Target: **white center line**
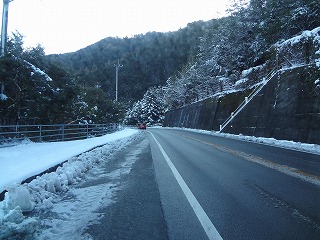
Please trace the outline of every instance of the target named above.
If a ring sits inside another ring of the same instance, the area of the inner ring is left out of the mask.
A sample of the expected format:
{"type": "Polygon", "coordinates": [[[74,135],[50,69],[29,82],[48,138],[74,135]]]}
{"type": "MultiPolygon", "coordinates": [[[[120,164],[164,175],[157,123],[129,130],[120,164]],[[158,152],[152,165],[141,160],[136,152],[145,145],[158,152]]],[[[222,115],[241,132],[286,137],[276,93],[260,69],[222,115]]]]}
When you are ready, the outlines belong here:
{"type": "Polygon", "coordinates": [[[185,182],[182,177],[178,171],[175,167],[171,160],[166,153],[161,145],[150,131],[151,135],[157,144],[161,152],[170,168],[187,199],[195,213],[206,233],[206,234],[210,240],[222,240],[221,236],[205,212],[188,186],[185,182]]]}

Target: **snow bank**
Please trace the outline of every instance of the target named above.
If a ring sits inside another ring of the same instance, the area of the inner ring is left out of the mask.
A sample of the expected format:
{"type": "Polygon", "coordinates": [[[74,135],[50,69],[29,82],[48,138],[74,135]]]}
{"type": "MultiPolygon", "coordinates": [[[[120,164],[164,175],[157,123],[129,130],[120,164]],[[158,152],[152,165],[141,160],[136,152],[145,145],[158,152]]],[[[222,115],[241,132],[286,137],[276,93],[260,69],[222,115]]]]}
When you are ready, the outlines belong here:
{"type": "Polygon", "coordinates": [[[0,166],[1,164],[0,173],[1,178],[0,181],[0,192],[4,191],[13,184],[20,183],[26,179],[41,173],[48,169],[84,152],[92,149],[98,146],[130,136],[138,131],[131,129],[125,129],[125,130],[95,138],[65,142],[43,143],[32,143],[20,144],[16,146],[4,148],[1,148],[0,155],[0,166]]]}
{"type": "Polygon", "coordinates": [[[31,234],[35,231],[38,224],[37,220],[33,218],[27,218],[23,215],[23,211],[32,211],[35,205],[31,199],[28,189],[24,186],[17,186],[15,187],[11,187],[8,193],[6,193],[4,202],[0,202],[0,239],[14,239],[16,235],[18,239],[25,235],[31,234]]]}
{"type": "Polygon", "coordinates": [[[0,225],[1,229],[0,234],[0,239],[23,239],[20,237],[26,236],[35,232],[38,222],[36,219],[32,218],[28,218],[24,217],[20,208],[16,207],[15,209],[11,210],[8,211],[6,215],[3,215],[0,210],[0,225]],[[14,237],[17,236],[17,238],[14,237]]]}
{"type": "MultiPolygon", "coordinates": [[[[146,138],[130,152],[122,156],[121,163],[114,168],[110,167],[106,172],[104,161],[108,162],[110,158],[108,157],[88,172],[86,173],[85,180],[80,182],[75,186],[71,186],[66,194],[58,194],[60,195],[50,209],[46,209],[46,214],[38,215],[35,210],[35,215],[41,217],[40,225],[36,234],[33,235],[34,238],[39,240],[52,239],[68,239],[72,240],[85,239],[92,239],[91,235],[85,232],[89,225],[101,223],[102,218],[108,213],[99,209],[104,209],[116,200],[116,196],[123,186],[123,176],[130,173],[133,165],[137,160],[144,149],[148,146],[149,142],[146,138]],[[111,181],[106,181],[107,178],[111,181]]],[[[104,157],[108,150],[108,146],[104,146],[98,151],[93,151],[90,155],[100,159],[104,157]]],[[[82,159],[84,157],[79,157],[78,160],[82,159]]]]}
{"type": "MultiPolygon", "coordinates": [[[[214,132],[205,130],[194,129],[182,128],[189,131],[199,132],[216,136],[229,138],[239,140],[254,142],[268,145],[273,146],[285,148],[293,150],[302,151],[320,155],[320,145],[289,141],[287,140],[279,140],[272,138],[255,137],[253,136],[237,135],[225,133],[214,132]]],[[[180,128],[173,128],[176,129],[182,129],[180,128]]]]}
{"type": "MultiPolygon", "coordinates": [[[[31,153],[25,149],[30,147],[35,151],[32,156],[36,157],[40,157],[41,161],[38,165],[49,166],[49,162],[54,165],[58,162],[65,161],[68,156],[77,155],[82,151],[83,153],[78,156],[72,157],[54,172],[48,173],[38,177],[30,182],[22,185],[15,183],[6,188],[8,192],[6,192],[4,201],[0,202],[0,240],[5,239],[15,239],[15,235],[19,239],[23,236],[29,236],[35,232],[39,224],[38,220],[32,217],[26,218],[22,213],[31,211],[35,209],[46,209],[51,208],[58,198],[60,192],[64,192],[69,190],[69,186],[80,181],[84,177],[86,172],[111,155],[114,151],[119,150],[131,142],[138,130],[127,129],[122,131],[97,138],[68,142],[64,142],[57,145],[55,143],[43,144],[28,144],[19,148],[19,146],[2,149],[15,154],[17,148],[19,151],[11,158],[14,159],[21,154],[31,153]],[[84,152],[94,147],[98,147],[90,151],[84,152]],[[55,155],[58,160],[51,160],[55,155]]],[[[38,168],[34,161],[27,169],[29,173],[33,173],[32,168],[38,168]]],[[[20,173],[24,169],[18,168],[25,165],[21,164],[15,169],[11,169],[13,174],[15,172],[20,173]]],[[[26,160],[18,157],[16,163],[25,161],[26,160]]],[[[28,162],[31,158],[31,155],[27,155],[28,162]]],[[[6,155],[1,152],[0,156],[6,156],[6,155]]],[[[4,178],[1,178],[2,183],[4,178]]],[[[20,177],[26,175],[19,175],[20,177]]]]}

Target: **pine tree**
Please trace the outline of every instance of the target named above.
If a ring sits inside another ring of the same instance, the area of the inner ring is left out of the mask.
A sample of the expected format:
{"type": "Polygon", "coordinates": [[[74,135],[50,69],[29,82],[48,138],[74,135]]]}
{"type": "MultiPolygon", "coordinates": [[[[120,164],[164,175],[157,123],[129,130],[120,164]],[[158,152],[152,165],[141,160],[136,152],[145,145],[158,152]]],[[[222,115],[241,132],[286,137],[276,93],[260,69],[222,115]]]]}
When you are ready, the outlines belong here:
{"type": "Polygon", "coordinates": [[[153,87],[148,90],[145,94],[143,98],[135,103],[130,111],[127,112],[125,120],[125,123],[132,125],[139,123],[145,123],[149,125],[160,124],[163,122],[164,116],[165,108],[163,100],[163,92],[162,88],[157,88],[153,87]]]}

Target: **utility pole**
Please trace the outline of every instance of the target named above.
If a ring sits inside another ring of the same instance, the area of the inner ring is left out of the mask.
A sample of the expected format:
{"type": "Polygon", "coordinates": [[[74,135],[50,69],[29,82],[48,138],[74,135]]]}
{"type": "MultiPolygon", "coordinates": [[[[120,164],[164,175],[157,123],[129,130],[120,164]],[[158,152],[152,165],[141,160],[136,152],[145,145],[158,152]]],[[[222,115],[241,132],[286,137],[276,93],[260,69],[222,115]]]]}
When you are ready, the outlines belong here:
{"type": "MultiPolygon", "coordinates": [[[[12,0],[3,0],[3,7],[2,22],[1,35],[0,52],[0,57],[3,57],[5,54],[5,49],[7,40],[7,36],[8,18],[8,14],[9,2],[14,1],[12,0]]],[[[5,82],[1,81],[1,90],[0,94],[4,94],[4,83],[5,82]]]]}
{"type": "Polygon", "coordinates": [[[118,76],[119,68],[124,66],[122,65],[120,65],[120,61],[119,58],[116,65],[115,63],[116,71],[116,95],[115,100],[117,103],[118,99],[118,76]]]}
{"type": "Polygon", "coordinates": [[[3,10],[2,21],[1,38],[1,44],[0,55],[3,56],[4,56],[5,52],[5,50],[7,39],[7,34],[8,18],[8,14],[9,2],[14,1],[12,0],[3,0],[3,10]]]}

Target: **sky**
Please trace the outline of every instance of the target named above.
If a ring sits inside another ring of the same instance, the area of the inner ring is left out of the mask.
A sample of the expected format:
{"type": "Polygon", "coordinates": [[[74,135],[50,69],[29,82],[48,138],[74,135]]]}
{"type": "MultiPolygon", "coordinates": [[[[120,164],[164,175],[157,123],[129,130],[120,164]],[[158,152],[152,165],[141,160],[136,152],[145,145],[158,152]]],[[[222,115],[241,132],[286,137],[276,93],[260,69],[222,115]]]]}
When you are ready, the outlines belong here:
{"type": "MultiPolygon", "coordinates": [[[[40,43],[45,49],[46,54],[72,52],[85,47],[107,37],[131,37],[138,34],[144,34],[151,31],[163,32],[174,31],[184,27],[189,23],[200,20],[206,21],[223,16],[230,0],[13,0],[9,5],[8,30],[8,34],[17,31],[24,35],[25,47],[34,47],[40,43]]],[[[0,4],[2,14],[3,0],[0,4]]]]}

